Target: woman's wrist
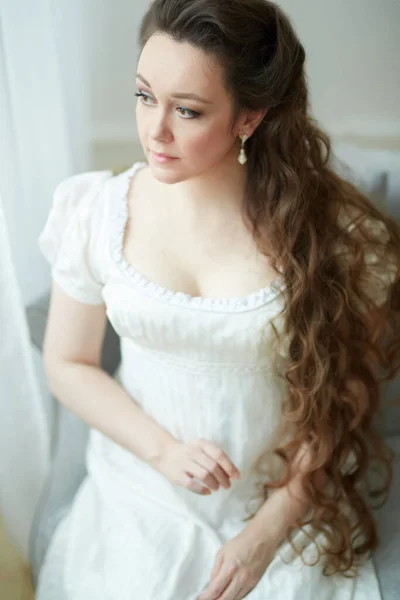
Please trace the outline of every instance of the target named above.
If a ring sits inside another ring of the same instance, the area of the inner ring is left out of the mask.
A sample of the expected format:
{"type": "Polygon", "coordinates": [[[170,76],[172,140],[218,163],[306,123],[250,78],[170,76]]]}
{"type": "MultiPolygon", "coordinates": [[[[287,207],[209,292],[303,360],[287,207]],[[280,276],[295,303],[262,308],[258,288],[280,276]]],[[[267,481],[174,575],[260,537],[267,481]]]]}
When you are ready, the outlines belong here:
{"type": "Polygon", "coordinates": [[[249,522],[246,528],[249,534],[269,541],[272,545],[277,547],[285,537],[286,533],[286,520],[283,514],[277,514],[277,513],[271,503],[272,497],[269,497],[255,515],[249,522]]]}
{"type": "Polygon", "coordinates": [[[146,462],[156,470],[159,471],[162,459],[165,453],[167,447],[173,444],[181,444],[178,440],[166,432],[162,432],[154,445],[150,450],[146,458],[146,462]]]}
{"type": "Polygon", "coordinates": [[[292,481],[290,492],[288,486],[274,490],[249,523],[249,531],[256,535],[267,539],[274,545],[278,547],[285,538],[290,527],[294,525],[298,519],[303,517],[309,505],[305,500],[302,494],[299,481],[292,481]]]}

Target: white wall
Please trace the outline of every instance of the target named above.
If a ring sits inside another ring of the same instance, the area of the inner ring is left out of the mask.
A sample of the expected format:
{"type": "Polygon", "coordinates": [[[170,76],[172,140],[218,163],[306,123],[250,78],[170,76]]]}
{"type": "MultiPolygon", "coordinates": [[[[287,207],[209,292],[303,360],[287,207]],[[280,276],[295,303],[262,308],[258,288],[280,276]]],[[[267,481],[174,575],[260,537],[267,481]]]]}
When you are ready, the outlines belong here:
{"type": "Polygon", "coordinates": [[[120,161],[129,160],[133,144],[137,143],[137,132],[135,120],[135,78],[138,55],[137,35],[140,21],[149,3],[149,0],[116,0],[112,3],[105,0],[86,0],[81,4],[83,25],[86,32],[83,58],[87,75],[89,90],[90,128],[97,158],[101,152],[105,153],[104,160],[95,160],[95,166],[116,166],[120,161]]]}
{"type": "MultiPolygon", "coordinates": [[[[307,68],[313,114],[332,135],[366,136],[378,145],[400,147],[400,79],[398,66],[400,54],[400,0],[285,0],[278,2],[291,18],[307,53],[307,68]]],[[[100,166],[130,159],[137,138],[134,115],[134,77],[137,58],[137,32],[140,20],[150,0],[116,0],[112,3],[105,0],[86,0],[82,5],[86,46],[83,58],[87,70],[90,93],[90,129],[96,153],[93,161],[100,166]]]]}
{"type": "Polygon", "coordinates": [[[313,109],[316,116],[330,132],[340,134],[352,130],[361,134],[400,138],[400,73],[399,69],[400,53],[400,2],[396,0],[291,0],[281,0],[280,4],[290,15],[307,53],[307,65],[313,109]]]}

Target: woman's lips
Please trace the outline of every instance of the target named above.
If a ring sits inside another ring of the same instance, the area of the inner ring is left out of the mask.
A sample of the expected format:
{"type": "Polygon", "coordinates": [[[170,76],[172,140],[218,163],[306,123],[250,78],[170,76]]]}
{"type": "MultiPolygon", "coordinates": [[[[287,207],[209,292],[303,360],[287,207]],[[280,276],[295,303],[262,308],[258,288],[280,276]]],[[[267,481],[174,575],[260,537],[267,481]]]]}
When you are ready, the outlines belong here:
{"type": "Polygon", "coordinates": [[[151,151],[153,156],[156,161],[162,163],[177,159],[177,157],[170,156],[165,154],[157,153],[153,151],[151,151]]]}

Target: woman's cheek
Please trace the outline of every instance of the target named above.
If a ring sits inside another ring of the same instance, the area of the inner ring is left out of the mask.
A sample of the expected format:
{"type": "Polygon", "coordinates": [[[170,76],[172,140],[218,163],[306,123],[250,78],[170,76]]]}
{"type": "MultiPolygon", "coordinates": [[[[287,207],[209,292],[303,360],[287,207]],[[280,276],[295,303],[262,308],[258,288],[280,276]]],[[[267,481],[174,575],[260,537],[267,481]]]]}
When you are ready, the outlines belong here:
{"type": "Polygon", "coordinates": [[[221,144],[222,138],[217,132],[213,131],[208,131],[201,135],[187,140],[187,145],[188,153],[203,157],[207,162],[211,157],[219,154],[222,148],[221,144]]]}

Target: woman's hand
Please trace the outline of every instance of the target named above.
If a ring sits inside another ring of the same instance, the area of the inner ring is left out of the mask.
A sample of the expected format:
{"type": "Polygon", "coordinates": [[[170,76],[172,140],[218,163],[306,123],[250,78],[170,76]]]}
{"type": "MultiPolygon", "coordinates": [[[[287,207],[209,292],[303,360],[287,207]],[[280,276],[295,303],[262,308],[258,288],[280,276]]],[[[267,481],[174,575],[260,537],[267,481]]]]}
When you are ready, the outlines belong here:
{"type": "Polygon", "coordinates": [[[217,554],[215,563],[207,589],[201,593],[196,600],[241,600],[255,587],[264,574],[276,551],[276,543],[265,533],[256,532],[254,528],[247,527],[238,535],[224,545],[217,554]]]}
{"type": "Polygon", "coordinates": [[[210,495],[212,490],[218,490],[221,484],[227,490],[230,486],[230,477],[239,478],[240,474],[226,454],[213,442],[202,439],[198,439],[185,443],[176,440],[168,444],[162,454],[152,465],[159,472],[175,485],[179,485],[199,495],[210,495]],[[203,487],[202,483],[209,487],[203,487]],[[200,484],[194,480],[199,480],[200,484]]]}

